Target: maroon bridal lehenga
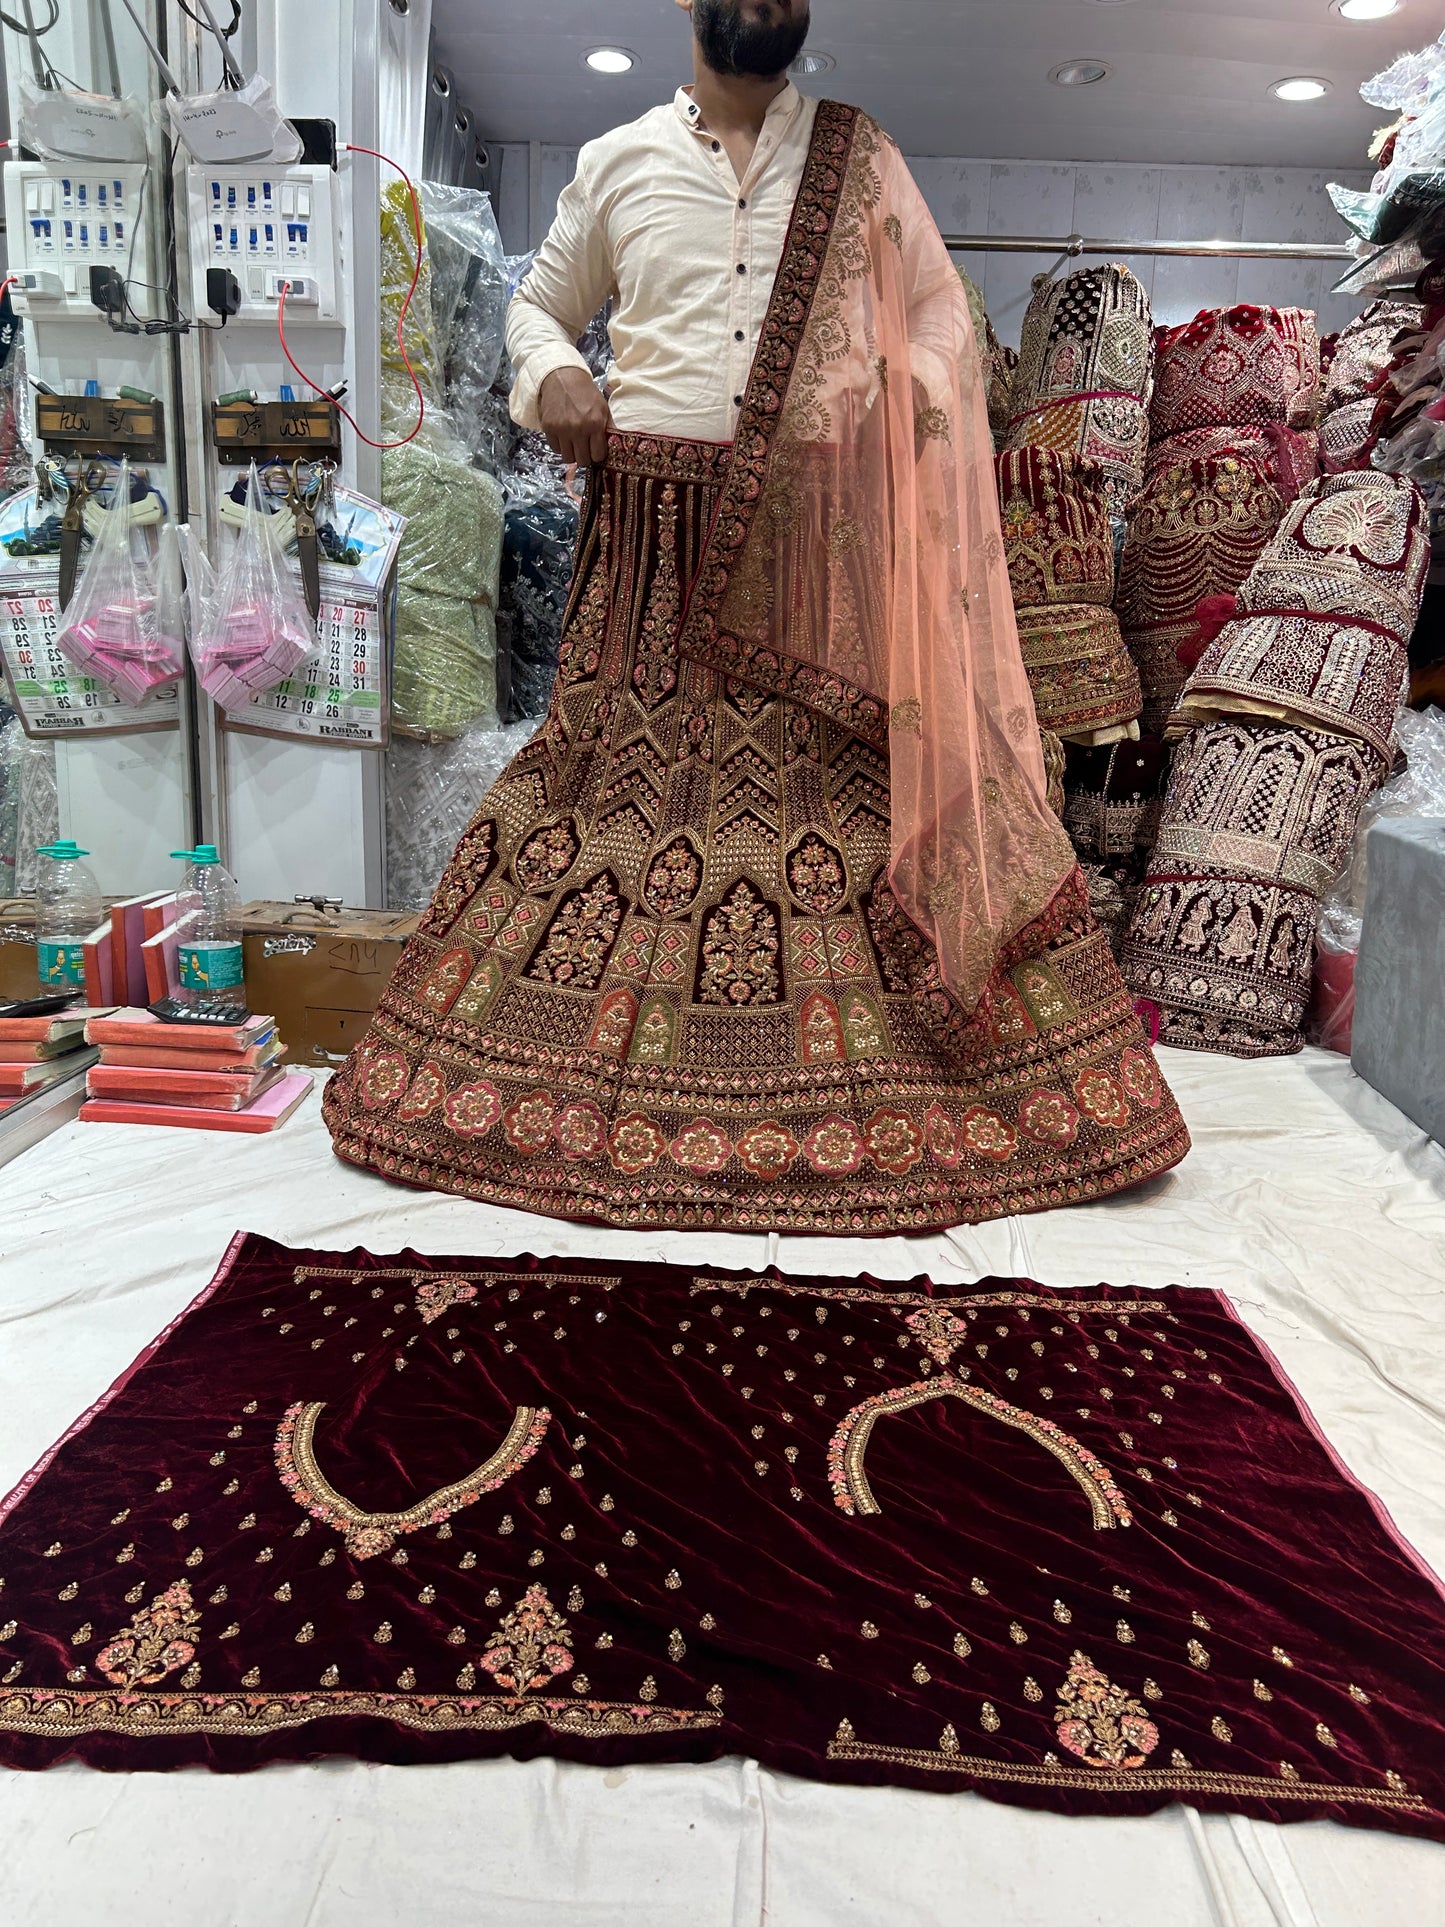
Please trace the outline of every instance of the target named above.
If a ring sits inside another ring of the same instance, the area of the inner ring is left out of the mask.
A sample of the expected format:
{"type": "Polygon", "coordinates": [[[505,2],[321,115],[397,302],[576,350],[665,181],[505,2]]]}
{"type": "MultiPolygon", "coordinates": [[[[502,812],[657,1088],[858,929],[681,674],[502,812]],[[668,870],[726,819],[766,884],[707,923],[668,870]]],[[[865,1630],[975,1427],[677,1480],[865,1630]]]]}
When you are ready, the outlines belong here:
{"type": "Polygon", "coordinates": [[[1168,1169],[1189,1144],[1045,793],[1042,756],[1009,600],[982,387],[961,287],[897,151],[863,115],[824,102],[733,444],[616,433],[591,480],[557,681],[545,724],[482,801],[361,1043],[325,1095],[325,1113],[339,1156],[400,1180],[563,1217],[621,1224],[869,1233],[911,1231],[1099,1198],[1168,1169]]]}

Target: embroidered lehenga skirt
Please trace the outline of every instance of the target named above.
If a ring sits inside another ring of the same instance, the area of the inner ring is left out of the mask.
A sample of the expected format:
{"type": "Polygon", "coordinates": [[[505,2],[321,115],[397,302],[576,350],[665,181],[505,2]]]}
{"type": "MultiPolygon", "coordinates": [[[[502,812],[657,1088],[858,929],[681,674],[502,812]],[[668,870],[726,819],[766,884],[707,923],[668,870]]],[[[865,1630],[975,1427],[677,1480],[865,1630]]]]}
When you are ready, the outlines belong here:
{"type": "Polygon", "coordinates": [[[882,879],[890,850],[888,758],[830,717],[680,658],[676,645],[684,603],[731,458],[729,446],[617,434],[585,518],[556,684],[545,723],[482,801],[357,1050],[326,1091],[325,1114],[340,1156],[400,1180],[553,1215],[627,1225],[879,1233],[922,1229],[1098,1198],[1165,1170],[1189,1142],[1077,875],[1001,956],[979,1010],[942,1040],[930,1027],[927,960],[882,879]]]}

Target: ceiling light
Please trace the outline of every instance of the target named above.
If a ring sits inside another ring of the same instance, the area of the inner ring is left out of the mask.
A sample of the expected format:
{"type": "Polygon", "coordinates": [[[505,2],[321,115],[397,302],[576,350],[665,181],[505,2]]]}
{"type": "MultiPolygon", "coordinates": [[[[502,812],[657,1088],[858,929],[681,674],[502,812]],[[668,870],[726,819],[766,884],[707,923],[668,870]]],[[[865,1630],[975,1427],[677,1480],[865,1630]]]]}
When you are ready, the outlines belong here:
{"type": "Polygon", "coordinates": [[[1289,102],[1303,102],[1320,98],[1329,91],[1329,82],[1317,77],[1290,77],[1273,84],[1270,90],[1277,98],[1289,102]]]}
{"type": "Polygon", "coordinates": [[[836,64],[835,58],[827,53],[816,51],[805,51],[794,60],[788,70],[790,74],[796,77],[815,76],[832,70],[836,64]]]}
{"type": "Polygon", "coordinates": [[[1062,86],[1083,86],[1095,84],[1107,78],[1112,71],[1106,62],[1090,59],[1080,59],[1063,63],[1050,71],[1048,78],[1055,84],[1062,86]]]}
{"type": "Polygon", "coordinates": [[[584,57],[584,64],[594,72],[611,75],[618,75],[632,70],[637,64],[636,56],[624,49],[612,47],[601,47],[589,51],[584,57]]]}
{"type": "Polygon", "coordinates": [[[1370,21],[1386,17],[1400,10],[1405,0],[1332,0],[1332,6],[1343,18],[1353,21],[1370,21]]]}

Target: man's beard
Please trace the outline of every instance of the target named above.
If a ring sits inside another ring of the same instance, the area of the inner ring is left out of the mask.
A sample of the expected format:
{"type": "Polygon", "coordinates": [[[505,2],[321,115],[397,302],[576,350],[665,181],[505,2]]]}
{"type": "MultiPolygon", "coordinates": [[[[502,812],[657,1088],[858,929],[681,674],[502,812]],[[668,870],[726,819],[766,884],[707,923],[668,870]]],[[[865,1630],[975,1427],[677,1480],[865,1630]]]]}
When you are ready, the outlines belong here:
{"type": "Polygon", "coordinates": [[[694,32],[706,65],[720,75],[770,78],[784,72],[802,49],[809,29],[808,14],[781,19],[771,25],[745,21],[735,0],[695,0],[692,12],[694,32]]]}

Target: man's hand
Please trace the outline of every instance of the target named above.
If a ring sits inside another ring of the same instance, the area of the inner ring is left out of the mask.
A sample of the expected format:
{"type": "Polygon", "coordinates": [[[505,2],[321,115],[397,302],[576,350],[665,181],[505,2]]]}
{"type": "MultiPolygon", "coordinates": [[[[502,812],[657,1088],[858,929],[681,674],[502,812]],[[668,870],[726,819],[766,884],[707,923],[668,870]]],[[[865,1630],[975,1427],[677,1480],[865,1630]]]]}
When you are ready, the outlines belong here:
{"type": "Polygon", "coordinates": [[[543,380],[537,402],[542,431],[550,445],[564,461],[584,466],[604,463],[606,456],[606,437],[612,421],[607,401],[588,372],[575,368],[556,369],[543,380]]]}

